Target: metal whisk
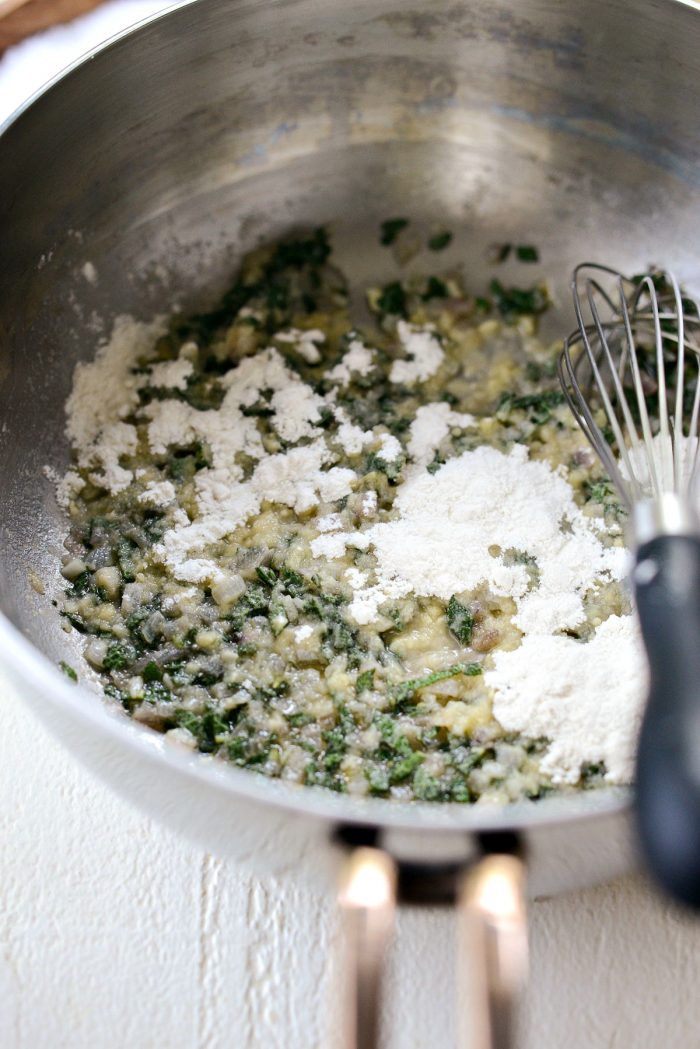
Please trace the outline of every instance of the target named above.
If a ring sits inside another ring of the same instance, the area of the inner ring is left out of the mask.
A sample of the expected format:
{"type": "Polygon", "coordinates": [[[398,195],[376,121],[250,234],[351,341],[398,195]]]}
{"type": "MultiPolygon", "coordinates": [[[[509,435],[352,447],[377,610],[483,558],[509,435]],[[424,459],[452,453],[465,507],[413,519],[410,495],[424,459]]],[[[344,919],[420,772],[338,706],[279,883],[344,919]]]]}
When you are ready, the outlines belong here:
{"type": "Polygon", "coordinates": [[[673,273],[652,273],[630,280],[608,267],[585,263],[575,269],[572,284],[578,331],[567,339],[559,363],[559,375],[568,403],[629,512],[629,538],[634,560],[631,579],[650,669],[650,692],[639,741],[636,780],[637,816],[641,845],[658,880],[676,897],[700,909],[700,520],[698,513],[700,390],[700,312],[696,303],[684,295],[673,273]]]}

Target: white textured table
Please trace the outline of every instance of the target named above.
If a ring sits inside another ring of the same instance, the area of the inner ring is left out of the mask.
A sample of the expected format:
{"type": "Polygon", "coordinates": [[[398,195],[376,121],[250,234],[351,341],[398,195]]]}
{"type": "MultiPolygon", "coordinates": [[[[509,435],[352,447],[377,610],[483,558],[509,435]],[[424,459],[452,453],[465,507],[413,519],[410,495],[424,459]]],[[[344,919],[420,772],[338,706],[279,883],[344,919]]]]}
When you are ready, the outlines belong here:
{"type": "MultiPolygon", "coordinates": [[[[11,695],[0,680],[0,1049],[299,1049],[320,1049],[330,974],[333,904],[285,882],[256,879],[189,846],[122,803],[74,763],[11,695]]],[[[532,982],[524,1018],[523,1049],[695,1049],[700,1043],[700,927],[657,900],[638,878],[532,906],[532,982]]],[[[388,1024],[390,1049],[451,1049],[454,1043],[453,982],[449,951],[452,929],[446,914],[409,912],[400,919],[398,948],[390,965],[388,1024]]],[[[116,0],[101,11],[14,50],[0,64],[0,119],[49,75],[107,34],[165,4],[158,0],[116,0]]]]}

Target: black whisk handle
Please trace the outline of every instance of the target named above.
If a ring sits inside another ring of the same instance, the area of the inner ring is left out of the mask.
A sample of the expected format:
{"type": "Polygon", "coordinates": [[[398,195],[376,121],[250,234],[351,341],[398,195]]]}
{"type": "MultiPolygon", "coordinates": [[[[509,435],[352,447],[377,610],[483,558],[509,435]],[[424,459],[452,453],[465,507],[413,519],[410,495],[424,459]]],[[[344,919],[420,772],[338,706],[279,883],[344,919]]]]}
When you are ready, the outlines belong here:
{"type": "Polygon", "coordinates": [[[638,550],[633,578],[640,621],[650,668],[650,692],[639,743],[636,778],[637,819],[640,842],[649,867],[661,886],[678,900],[700,911],[700,540],[692,536],[664,535],[651,540],[638,550]]]}

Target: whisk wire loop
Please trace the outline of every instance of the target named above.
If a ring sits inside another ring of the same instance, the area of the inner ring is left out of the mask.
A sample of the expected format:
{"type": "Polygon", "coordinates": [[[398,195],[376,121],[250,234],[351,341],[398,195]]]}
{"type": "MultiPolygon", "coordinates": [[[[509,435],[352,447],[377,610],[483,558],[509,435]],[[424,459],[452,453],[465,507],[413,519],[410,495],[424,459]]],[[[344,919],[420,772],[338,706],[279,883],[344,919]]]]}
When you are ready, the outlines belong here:
{"type": "MultiPolygon", "coordinates": [[[[637,477],[633,465],[633,456],[640,456],[641,443],[622,382],[629,357],[636,391],[641,390],[641,384],[631,322],[623,285],[618,275],[616,282],[619,294],[620,313],[627,340],[622,343],[618,363],[614,360],[606,331],[602,323],[594,292],[600,288],[599,282],[587,282],[586,292],[590,311],[613,385],[615,400],[622,414],[624,425],[629,435],[629,445],[632,450],[631,455],[612,400],[608,397],[607,386],[596,366],[595,373],[596,380],[613,433],[636,497],[639,497],[637,477]]],[[[643,397],[640,414],[643,436],[645,440],[650,432],[649,421],[643,397]]],[[[609,332],[619,338],[619,322],[609,332]]],[[[657,479],[654,471],[652,483],[657,484],[657,479]]],[[[590,348],[593,361],[596,356],[590,348]]],[[[591,345],[587,339],[587,351],[591,345]]],[[[606,294],[605,301],[611,301],[606,294]]]]}
{"type": "MultiPolygon", "coordinates": [[[[683,397],[683,384],[677,381],[676,388],[675,408],[673,430],[673,440],[674,444],[673,455],[674,479],[676,490],[681,490],[685,453],[685,447],[683,441],[683,416],[684,412],[683,397]]],[[[685,321],[681,289],[674,274],[669,274],[669,280],[672,286],[676,309],[678,328],[678,348],[677,373],[683,375],[685,371],[685,321]]]]}
{"type": "Polygon", "coordinates": [[[700,306],[685,295],[673,273],[652,273],[630,279],[610,267],[585,262],[576,268],[571,281],[578,329],[567,340],[557,368],[565,395],[576,418],[629,510],[646,497],[661,501],[666,492],[691,497],[700,469],[698,427],[700,420],[700,306]]]}
{"type": "MultiPolygon", "coordinates": [[[[637,407],[642,431],[642,438],[649,478],[655,497],[660,499],[663,489],[663,463],[661,470],[657,470],[657,458],[654,454],[653,433],[637,355],[629,306],[624,291],[624,280],[620,277],[618,281],[621,311],[626,337],[622,354],[629,359],[632,374],[637,407]]],[[[635,312],[639,309],[640,300],[645,289],[651,294],[652,317],[654,328],[657,373],[659,373],[659,401],[665,405],[666,401],[666,389],[663,362],[659,357],[661,338],[657,302],[652,281],[646,277],[640,283],[633,297],[632,305],[635,312]]],[[[635,429],[633,423],[630,431],[638,462],[644,461],[635,429]]],[[[667,427],[667,416],[661,410],[660,431],[665,439],[667,427]]],[[[623,390],[622,397],[626,404],[623,390]]]]}

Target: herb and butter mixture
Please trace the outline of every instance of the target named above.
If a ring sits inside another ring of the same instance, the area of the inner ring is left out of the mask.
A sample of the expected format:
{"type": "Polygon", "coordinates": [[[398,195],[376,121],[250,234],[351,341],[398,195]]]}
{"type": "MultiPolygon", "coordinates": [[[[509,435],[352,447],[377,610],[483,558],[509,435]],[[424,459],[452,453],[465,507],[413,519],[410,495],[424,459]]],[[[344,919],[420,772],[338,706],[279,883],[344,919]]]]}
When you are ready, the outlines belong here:
{"type": "MultiPolygon", "coordinates": [[[[523,290],[492,281],[488,295],[475,297],[456,274],[413,278],[366,290],[374,323],[359,330],[350,322],[346,281],[332,262],[328,233],[323,229],[252,253],[218,307],[206,315],[148,325],[121,318],[93,362],[78,365],[66,413],[75,462],[57,488],[72,521],[62,571],[68,586],[60,607],[67,627],[85,634],[85,657],[113,701],[175,742],[274,777],[351,793],[437,801],[506,801],[629,778],[643,684],[643,662],[623,587],[622,512],[563,402],[553,371],[557,350],[538,341],[535,317],[548,306],[544,284],[523,290]]],[[[382,224],[381,243],[391,244],[408,223],[400,218],[382,224]]],[[[428,247],[437,253],[451,240],[447,231],[433,234],[428,247]]],[[[536,262],[535,248],[519,246],[517,259],[536,262]]]]}

